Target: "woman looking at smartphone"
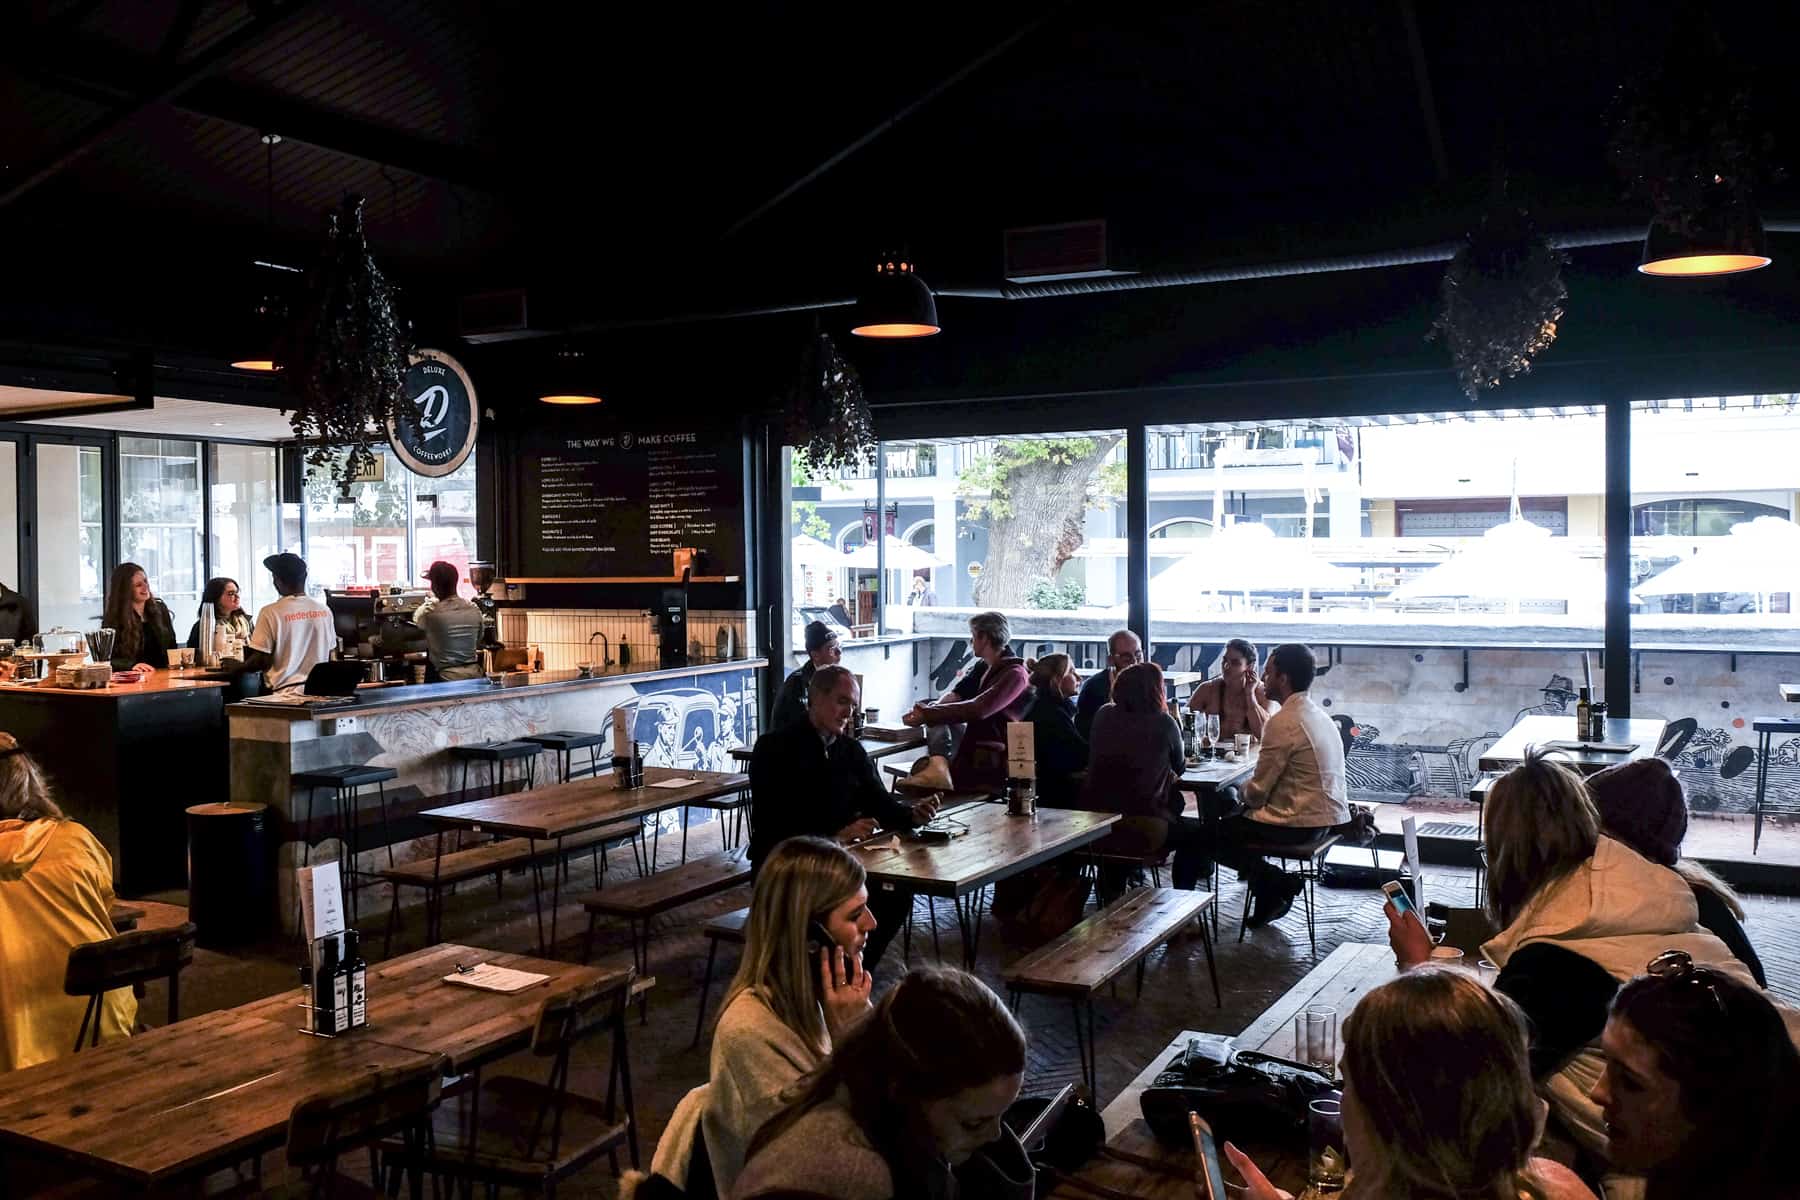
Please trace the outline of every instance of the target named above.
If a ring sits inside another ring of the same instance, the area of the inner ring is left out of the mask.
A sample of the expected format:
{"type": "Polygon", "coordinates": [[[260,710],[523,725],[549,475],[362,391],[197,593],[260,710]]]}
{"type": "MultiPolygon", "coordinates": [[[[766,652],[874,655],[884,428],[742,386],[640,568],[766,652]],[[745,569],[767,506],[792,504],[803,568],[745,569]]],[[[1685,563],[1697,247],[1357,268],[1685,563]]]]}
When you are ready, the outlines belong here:
{"type": "Polygon", "coordinates": [[[763,862],[755,882],[741,963],[722,1005],[711,1048],[709,1083],[691,1092],[678,1107],[658,1146],[652,1170],[695,1196],[708,1181],[723,1195],[742,1168],[746,1147],[758,1128],[781,1108],[781,1092],[820,1065],[869,1012],[872,976],[862,968],[861,951],[876,922],[870,913],[863,864],[834,842],[816,837],[794,837],[780,842],[763,862]],[[711,1166],[712,1180],[699,1180],[692,1153],[697,1121],[711,1166]]]}
{"type": "MultiPolygon", "coordinates": [[[[1593,1193],[1567,1168],[1533,1154],[1543,1127],[1546,1105],[1535,1095],[1529,1066],[1525,1016],[1516,1004],[1459,968],[1426,965],[1368,992],[1344,1023],[1342,1124],[1350,1173],[1343,1200],[1593,1200],[1593,1193]]],[[[1244,1179],[1249,1200],[1291,1200],[1290,1194],[1272,1185],[1249,1157],[1227,1142],[1224,1155],[1244,1179]]]]}

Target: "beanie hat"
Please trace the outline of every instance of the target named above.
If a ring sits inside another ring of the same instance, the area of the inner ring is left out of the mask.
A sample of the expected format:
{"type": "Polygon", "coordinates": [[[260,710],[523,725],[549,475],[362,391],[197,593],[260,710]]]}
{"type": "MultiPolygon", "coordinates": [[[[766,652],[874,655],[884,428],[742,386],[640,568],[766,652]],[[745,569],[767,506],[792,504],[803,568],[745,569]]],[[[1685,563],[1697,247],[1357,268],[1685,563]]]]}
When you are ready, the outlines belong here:
{"type": "Polygon", "coordinates": [[[1648,758],[1605,769],[1587,779],[1587,786],[1599,812],[1605,833],[1620,841],[1650,861],[1673,868],[1680,856],[1680,847],[1687,828],[1688,814],[1682,787],[1664,759],[1648,758]]]}
{"type": "Polygon", "coordinates": [[[807,625],[804,630],[804,642],[805,648],[809,653],[819,649],[836,639],[836,634],[821,621],[815,620],[807,625]]]}

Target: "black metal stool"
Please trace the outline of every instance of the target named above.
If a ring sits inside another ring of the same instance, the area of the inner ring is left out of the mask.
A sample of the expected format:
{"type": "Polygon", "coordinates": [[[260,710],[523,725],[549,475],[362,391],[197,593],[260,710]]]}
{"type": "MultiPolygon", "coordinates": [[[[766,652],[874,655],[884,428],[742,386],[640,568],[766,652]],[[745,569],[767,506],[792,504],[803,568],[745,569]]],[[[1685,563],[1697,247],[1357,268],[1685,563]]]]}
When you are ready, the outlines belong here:
{"type": "Polygon", "coordinates": [[[506,764],[510,762],[523,762],[522,775],[518,781],[528,789],[535,786],[535,760],[542,748],[532,741],[514,740],[470,744],[451,747],[449,751],[453,759],[461,761],[463,767],[458,802],[466,801],[470,764],[478,762],[486,764],[488,783],[492,796],[504,795],[507,784],[506,764]]]}
{"type": "Polygon", "coordinates": [[[606,741],[605,734],[566,730],[559,730],[528,735],[522,741],[530,742],[557,755],[560,768],[560,782],[570,782],[575,776],[571,762],[572,752],[584,749],[588,751],[588,764],[579,773],[586,776],[598,775],[600,771],[597,748],[606,741]]]}
{"type": "Polygon", "coordinates": [[[1786,734],[1800,736],[1800,717],[1773,717],[1757,719],[1753,723],[1753,730],[1758,736],[1753,837],[1753,855],[1758,851],[1765,812],[1776,813],[1794,812],[1791,806],[1765,809],[1765,795],[1775,734],[1786,734]]]}
{"type": "MultiPolygon", "coordinates": [[[[318,768],[293,774],[293,786],[306,788],[306,815],[300,824],[310,830],[315,794],[320,787],[333,789],[340,848],[339,859],[348,910],[353,923],[357,914],[357,894],[362,879],[357,867],[360,839],[358,812],[361,786],[371,784],[378,786],[381,843],[387,848],[390,868],[393,864],[392,846],[388,836],[388,819],[385,798],[385,782],[397,779],[396,769],[362,764],[318,768]],[[344,866],[346,845],[348,849],[348,868],[344,866]]],[[[310,865],[313,839],[306,836],[306,862],[310,865]]]]}

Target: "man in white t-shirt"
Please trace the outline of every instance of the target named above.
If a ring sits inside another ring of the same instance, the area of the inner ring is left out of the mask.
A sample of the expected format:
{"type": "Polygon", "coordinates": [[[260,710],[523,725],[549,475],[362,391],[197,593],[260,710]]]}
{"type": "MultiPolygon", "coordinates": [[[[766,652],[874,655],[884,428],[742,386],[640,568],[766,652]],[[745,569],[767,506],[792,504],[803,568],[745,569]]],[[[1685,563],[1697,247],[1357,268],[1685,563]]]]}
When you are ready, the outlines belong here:
{"type": "Polygon", "coordinates": [[[280,598],[258,612],[243,665],[247,671],[263,671],[267,688],[271,693],[301,688],[315,665],[328,660],[337,643],[333,614],[325,604],[304,594],[308,568],[303,559],[291,553],[280,553],[263,559],[280,598]]]}

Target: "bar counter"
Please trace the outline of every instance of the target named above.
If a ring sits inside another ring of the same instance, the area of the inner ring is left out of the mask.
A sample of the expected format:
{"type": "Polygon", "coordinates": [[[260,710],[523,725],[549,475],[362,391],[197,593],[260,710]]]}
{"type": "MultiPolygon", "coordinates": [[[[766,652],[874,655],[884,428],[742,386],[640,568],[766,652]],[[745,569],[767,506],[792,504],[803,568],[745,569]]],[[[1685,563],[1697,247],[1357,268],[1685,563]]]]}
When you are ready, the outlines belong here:
{"type": "Polygon", "coordinates": [[[70,816],[88,827],[113,857],[116,891],[125,896],[186,886],[185,807],[224,799],[227,793],[225,724],[221,713],[229,684],[198,671],[158,671],[140,682],[87,690],[0,682],[0,729],[14,734],[48,773],[57,801],[70,816]]]}
{"type": "MultiPolygon", "coordinates": [[[[517,686],[498,686],[485,679],[418,685],[396,684],[364,686],[352,703],[316,709],[237,702],[224,706],[229,735],[231,801],[268,804],[272,835],[280,844],[276,870],[279,919],[292,923],[293,869],[305,863],[309,844],[314,863],[337,855],[339,836],[332,795],[322,789],[315,800],[291,783],[294,773],[333,766],[364,764],[393,768],[399,776],[385,784],[386,830],[376,788],[365,787],[357,808],[361,867],[367,872],[397,862],[431,853],[430,831],[415,815],[422,810],[491,795],[484,764],[470,766],[468,795],[461,793],[463,767],[450,748],[562,730],[609,734],[598,754],[603,765],[609,759],[612,712],[620,707],[632,712],[634,738],[648,745],[647,762],[655,766],[732,771],[730,750],[753,741],[757,671],[767,660],[746,658],[663,669],[612,669],[586,679],[571,671],[539,672],[517,686]]],[[[535,763],[539,784],[554,781],[557,758],[546,751],[535,763]]],[[[372,892],[362,902],[364,925],[386,902],[372,892]]],[[[586,766],[586,752],[576,752],[576,769],[586,766]]],[[[511,764],[508,788],[518,776],[518,764],[511,764]]]]}

